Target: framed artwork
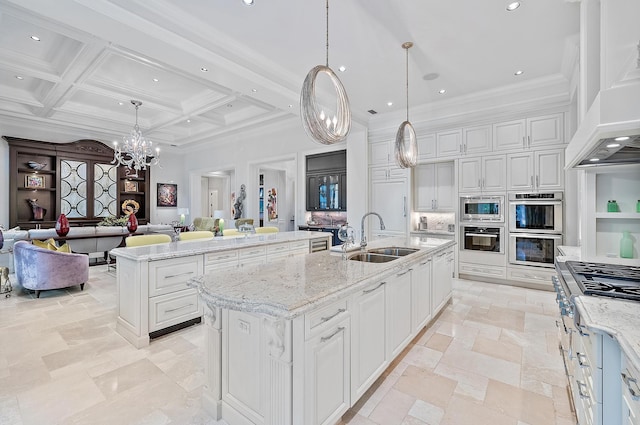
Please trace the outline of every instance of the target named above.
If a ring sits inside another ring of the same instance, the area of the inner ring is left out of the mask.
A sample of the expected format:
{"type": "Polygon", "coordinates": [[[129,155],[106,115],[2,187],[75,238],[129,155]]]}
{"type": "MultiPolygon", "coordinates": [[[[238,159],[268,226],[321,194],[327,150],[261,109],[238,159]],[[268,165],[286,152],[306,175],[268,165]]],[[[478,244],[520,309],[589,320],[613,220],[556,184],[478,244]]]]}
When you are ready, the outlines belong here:
{"type": "Polygon", "coordinates": [[[125,180],[124,183],[124,192],[138,192],[138,183],[137,181],[133,181],[125,180]]]}
{"type": "Polygon", "coordinates": [[[31,188],[35,189],[40,188],[45,188],[45,178],[44,176],[32,175],[28,175],[26,176],[25,177],[25,187],[27,188],[31,188]]]}
{"type": "Polygon", "coordinates": [[[157,207],[177,207],[177,184],[159,183],[157,185],[157,207]]]}

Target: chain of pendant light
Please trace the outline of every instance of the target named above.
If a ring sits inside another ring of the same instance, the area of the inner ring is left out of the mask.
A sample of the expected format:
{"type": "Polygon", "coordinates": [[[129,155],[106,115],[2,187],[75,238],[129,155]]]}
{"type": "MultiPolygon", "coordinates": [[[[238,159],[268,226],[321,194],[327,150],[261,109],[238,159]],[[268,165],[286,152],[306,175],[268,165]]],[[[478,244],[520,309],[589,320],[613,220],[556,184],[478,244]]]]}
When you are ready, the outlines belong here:
{"type": "Polygon", "coordinates": [[[329,2],[326,0],[326,60],[325,65],[319,65],[313,68],[307,75],[303,83],[300,102],[302,123],[307,134],[315,141],[324,144],[331,144],[344,141],[349,133],[351,125],[351,115],[348,97],[345,89],[338,77],[329,66],[329,2]],[[326,74],[333,84],[336,94],[336,114],[332,117],[328,116],[317,102],[316,95],[316,79],[320,73],[326,74]]]}
{"type": "Polygon", "coordinates": [[[395,142],[395,153],[396,163],[402,168],[408,168],[416,166],[418,153],[417,142],[415,131],[412,125],[409,121],[409,85],[408,62],[408,50],[413,46],[413,42],[406,42],[402,44],[402,48],[406,50],[406,119],[400,126],[397,132],[395,142]],[[407,132],[409,137],[408,144],[406,139],[405,132],[407,132]]]}

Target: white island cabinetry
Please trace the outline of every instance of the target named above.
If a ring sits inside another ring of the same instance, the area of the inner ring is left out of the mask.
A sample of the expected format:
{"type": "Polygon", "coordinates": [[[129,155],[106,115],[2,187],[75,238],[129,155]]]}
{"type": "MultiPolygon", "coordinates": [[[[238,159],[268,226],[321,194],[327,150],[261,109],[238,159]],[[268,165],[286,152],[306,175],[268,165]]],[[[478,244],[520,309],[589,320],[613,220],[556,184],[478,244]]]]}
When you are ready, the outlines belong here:
{"type": "MultiPolygon", "coordinates": [[[[433,292],[431,259],[435,255],[453,253],[454,241],[433,239],[429,246],[420,247],[421,239],[402,237],[371,242],[369,247],[396,246],[414,246],[420,251],[385,263],[366,263],[348,260],[325,252],[287,258],[260,266],[228,271],[224,276],[206,275],[191,280],[189,285],[196,287],[207,306],[207,383],[203,396],[203,406],[217,420],[221,419],[230,425],[270,424],[275,425],[329,425],[338,423],[343,415],[358,400],[428,322],[433,313],[430,301],[433,292]]],[[[451,273],[442,272],[437,292],[442,300],[438,308],[443,308],[451,293],[451,273]]]]}

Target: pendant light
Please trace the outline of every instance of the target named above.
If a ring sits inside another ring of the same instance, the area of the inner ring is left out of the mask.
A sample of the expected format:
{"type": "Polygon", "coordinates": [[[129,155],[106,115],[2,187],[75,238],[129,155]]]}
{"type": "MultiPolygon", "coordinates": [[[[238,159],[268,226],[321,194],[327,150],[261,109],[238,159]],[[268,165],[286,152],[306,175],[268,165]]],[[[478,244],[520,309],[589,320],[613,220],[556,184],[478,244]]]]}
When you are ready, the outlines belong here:
{"type": "Polygon", "coordinates": [[[328,56],[329,48],[329,4],[326,0],[326,65],[317,65],[308,73],[303,83],[300,106],[303,126],[306,132],[314,141],[324,144],[331,144],[344,141],[349,133],[351,125],[351,116],[348,98],[344,87],[334,71],[330,69],[328,56]],[[336,109],[334,113],[318,104],[316,98],[316,80],[319,74],[325,74],[331,81],[336,94],[336,109]]]}
{"type": "Polygon", "coordinates": [[[404,42],[401,47],[406,50],[406,119],[400,126],[396,134],[395,149],[395,156],[397,164],[402,168],[407,168],[414,167],[417,162],[418,151],[415,131],[412,125],[409,121],[409,106],[408,59],[408,51],[413,46],[413,42],[404,42]],[[407,142],[407,135],[409,140],[407,142]]]}

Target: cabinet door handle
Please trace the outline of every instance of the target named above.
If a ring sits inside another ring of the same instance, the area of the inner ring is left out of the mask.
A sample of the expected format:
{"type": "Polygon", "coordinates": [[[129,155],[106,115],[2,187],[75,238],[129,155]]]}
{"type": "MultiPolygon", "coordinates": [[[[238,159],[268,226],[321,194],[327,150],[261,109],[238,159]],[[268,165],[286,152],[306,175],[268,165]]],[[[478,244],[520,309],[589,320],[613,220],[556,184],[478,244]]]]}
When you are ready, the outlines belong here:
{"type": "Polygon", "coordinates": [[[580,352],[576,352],[576,357],[580,366],[583,367],[589,367],[589,365],[587,361],[587,358],[585,354],[580,352]]]}
{"type": "Polygon", "coordinates": [[[178,307],[171,309],[165,310],[165,313],[168,313],[176,311],[184,308],[193,306],[193,303],[190,304],[178,307]]]}
{"type": "Polygon", "coordinates": [[[403,217],[406,217],[407,215],[407,198],[405,195],[403,198],[403,217]]]}
{"type": "Polygon", "coordinates": [[[522,138],[522,142],[523,148],[526,148],[526,139],[524,135],[522,138]]]}
{"type": "Polygon", "coordinates": [[[539,175],[536,175],[536,188],[540,187],[539,186],[539,175]]]}
{"type": "Polygon", "coordinates": [[[346,311],[346,309],[342,308],[340,308],[333,314],[327,317],[321,317],[321,322],[325,322],[328,321],[337,316],[337,315],[346,311]]]}
{"type": "Polygon", "coordinates": [[[532,174],[531,177],[531,187],[534,188],[534,178],[532,174]]]}
{"type": "Polygon", "coordinates": [[[188,271],[190,272],[186,272],[172,275],[168,275],[164,276],[164,280],[165,279],[173,278],[185,275],[190,275],[194,273],[193,271],[188,271]]]}
{"type": "Polygon", "coordinates": [[[463,153],[463,144],[460,144],[459,152],[462,153],[463,153]]]}
{"type": "Polygon", "coordinates": [[[339,327],[330,335],[325,337],[321,337],[321,342],[325,342],[330,340],[331,339],[340,332],[345,330],[345,327],[339,327]]]}
{"type": "Polygon", "coordinates": [[[399,277],[404,275],[412,271],[413,269],[411,268],[403,272],[397,274],[396,276],[399,277]]]}
{"type": "Polygon", "coordinates": [[[481,188],[482,187],[481,180],[479,177],[478,182],[478,187],[481,188]]]}
{"type": "Polygon", "coordinates": [[[590,396],[588,392],[588,389],[585,383],[581,381],[577,380],[576,381],[577,385],[578,383],[578,388],[579,396],[582,398],[590,399],[590,396]]]}
{"type": "Polygon", "coordinates": [[[424,262],[420,263],[421,267],[423,265],[425,265],[432,262],[432,259],[430,258],[424,262]]]}
{"type": "Polygon", "coordinates": [[[527,136],[527,142],[529,149],[531,146],[531,137],[529,136],[527,136]]]}
{"type": "Polygon", "coordinates": [[[640,396],[640,388],[638,387],[637,380],[629,375],[627,371],[621,373],[621,376],[629,391],[632,396],[637,400],[640,396]]]}
{"type": "Polygon", "coordinates": [[[485,178],[482,178],[482,188],[486,187],[485,186],[485,178]]]}
{"type": "Polygon", "coordinates": [[[387,283],[388,282],[384,281],[380,283],[375,287],[370,289],[364,290],[362,292],[363,294],[367,294],[375,291],[387,283]]]}

